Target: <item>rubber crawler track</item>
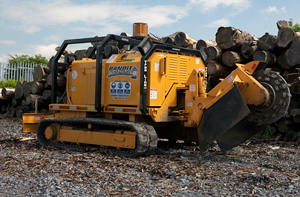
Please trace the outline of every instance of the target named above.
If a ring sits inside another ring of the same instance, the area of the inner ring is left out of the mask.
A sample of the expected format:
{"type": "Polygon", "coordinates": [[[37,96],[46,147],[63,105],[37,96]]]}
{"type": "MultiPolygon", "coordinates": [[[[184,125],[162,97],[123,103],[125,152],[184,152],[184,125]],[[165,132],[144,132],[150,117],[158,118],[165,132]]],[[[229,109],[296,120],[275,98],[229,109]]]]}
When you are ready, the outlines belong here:
{"type": "MultiPolygon", "coordinates": [[[[54,146],[60,148],[68,148],[68,146],[59,142],[53,142],[46,139],[45,134],[45,129],[51,124],[55,123],[61,126],[68,126],[86,128],[86,125],[90,123],[94,126],[101,127],[109,128],[113,130],[120,129],[125,129],[130,131],[134,131],[137,133],[136,138],[136,147],[134,150],[128,149],[105,149],[107,150],[126,157],[136,157],[140,156],[151,155],[157,147],[158,138],[155,130],[152,126],[145,123],[138,123],[126,121],[106,119],[96,118],[51,118],[49,119],[45,119],[41,121],[38,127],[37,132],[37,138],[41,145],[47,145],[54,146]]],[[[80,146],[74,143],[72,146],[74,148],[80,148],[80,146]]],[[[100,131],[93,131],[96,132],[102,132],[100,131]]]]}

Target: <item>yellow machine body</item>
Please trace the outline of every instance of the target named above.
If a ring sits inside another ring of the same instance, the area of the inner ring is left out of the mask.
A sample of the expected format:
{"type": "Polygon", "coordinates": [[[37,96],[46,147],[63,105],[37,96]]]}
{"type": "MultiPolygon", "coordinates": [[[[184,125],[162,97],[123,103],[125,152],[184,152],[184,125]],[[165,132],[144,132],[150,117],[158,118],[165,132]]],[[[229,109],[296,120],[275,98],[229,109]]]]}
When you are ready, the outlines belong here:
{"type": "MultiPolygon", "coordinates": [[[[206,92],[206,67],[201,55],[192,55],[195,51],[190,54],[169,46],[163,46],[164,50],[154,50],[144,63],[143,58],[148,55],[139,48],[144,46],[145,50],[152,46],[142,43],[138,45],[139,50],[120,52],[111,55],[106,59],[99,58],[95,59],[87,58],[73,61],[68,70],[66,90],[68,102],[63,104],[54,103],[49,105],[50,114],[23,114],[23,132],[43,131],[39,138],[41,143],[48,144],[47,140],[54,142],[66,142],[91,144],[138,150],[146,146],[151,150],[157,143],[157,135],[151,125],[155,125],[155,129],[166,123],[170,123],[169,127],[174,122],[180,123],[184,129],[189,131],[188,135],[197,132],[199,137],[205,136],[212,138],[206,141],[202,139],[204,148],[214,140],[215,135],[223,135],[222,128],[208,126],[205,122],[213,125],[216,119],[220,124],[223,120],[218,119],[218,113],[226,112],[229,116],[226,127],[230,128],[250,114],[248,105],[256,107],[271,105],[277,101],[266,103],[271,99],[276,99],[275,92],[271,95],[274,86],[276,87],[277,80],[284,82],[279,76],[265,75],[273,77],[273,84],[268,85],[267,80],[264,86],[252,76],[260,62],[254,61],[244,65],[238,64],[236,69],[211,90],[206,92]],[[226,106],[232,98],[242,109],[234,109],[234,106],[226,106]],[[137,121],[147,121],[151,126],[145,126],[138,125],[137,121]],[[216,132],[206,136],[212,130],[216,132]],[[147,139],[143,139],[145,135],[149,135],[147,139]],[[103,130],[98,124],[102,124],[103,130]],[[102,64],[96,62],[101,60],[102,64]],[[147,145],[140,145],[147,142],[147,145]],[[98,63],[100,68],[96,68],[98,63]],[[94,120],[95,116],[99,120],[94,120]]],[[[282,87],[283,96],[289,95],[289,90],[284,90],[286,86],[282,87]]],[[[278,101],[286,110],[288,104],[278,101]]],[[[229,145],[233,147],[241,141],[229,145]]],[[[121,38],[122,42],[129,39],[121,38]]],[[[100,48],[96,53],[102,52],[100,48]]],[[[222,118],[227,118],[225,113],[222,118]]],[[[223,150],[228,150],[228,146],[223,150]]],[[[147,153],[146,148],[143,153],[147,153]]]]}

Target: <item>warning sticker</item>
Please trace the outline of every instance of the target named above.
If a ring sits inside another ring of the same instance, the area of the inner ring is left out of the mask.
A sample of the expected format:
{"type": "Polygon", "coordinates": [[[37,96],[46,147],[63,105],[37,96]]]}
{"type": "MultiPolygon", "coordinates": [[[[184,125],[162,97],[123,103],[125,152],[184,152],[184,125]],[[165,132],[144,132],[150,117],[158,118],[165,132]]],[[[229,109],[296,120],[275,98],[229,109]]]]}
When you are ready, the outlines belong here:
{"type": "Polygon", "coordinates": [[[159,72],[159,65],[160,67],[159,61],[155,61],[155,69],[153,69],[157,72],[159,72]]]}
{"type": "Polygon", "coordinates": [[[232,82],[234,79],[235,78],[231,75],[230,74],[227,78],[228,83],[232,82]]]}
{"type": "Polygon", "coordinates": [[[71,91],[75,91],[75,85],[72,85],[71,87],[71,91]]]}
{"type": "Polygon", "coordinates": [[[150,89],[150,99],[157,99],[157,89],[150,89]]]}
{"type": "Polygon", "coordinates": [[[189,87],[190,92],[196,92],[196,85],[194,84],[193,86],[192,83],[189,87]]]}
{"type": "Polygon", "coordinates": [[[129,95],[131,94],[131,82],[125,81],[113,81],[115,82],[110,82],[110,93],[112,96],[114,100],[127,100],[129,95]]]}
{"type": "Polygon", "coordinates": [[[200,58],[196,58],[196,62],[194,63],[199,64],[200,64],[200,58]]]}
{"type": "Polygon", "coordinates": [[[191,101],[187,101],[187,102],[186,106],[191,107],[193,106],[193,102],[191,101]]]}
{"type": "Polygon", "coordinates": [[[113,63],[118,56],[116,53],[115,55],[111,55],[110,58],[105,62],[108,63],[113,63]]]}

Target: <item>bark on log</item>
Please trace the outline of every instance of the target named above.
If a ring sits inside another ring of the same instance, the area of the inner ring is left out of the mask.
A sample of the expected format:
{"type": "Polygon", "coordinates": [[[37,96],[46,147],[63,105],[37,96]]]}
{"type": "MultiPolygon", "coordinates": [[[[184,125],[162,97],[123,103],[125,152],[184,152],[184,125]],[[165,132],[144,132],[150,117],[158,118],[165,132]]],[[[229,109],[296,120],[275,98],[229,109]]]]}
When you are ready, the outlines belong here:
{"type": "Polygon", "coordinates": [[[189,44],[193,44],[197,43],[197,41],[189,36],[189,35],[183,32],[179,32],[175,37],[175,44],[178,46],[184,47],[188,47],[189,44]]]}
{"type": "Polygon", "coordinates": [[[22,81],[18,81],[16,85],[15,92],[15,97],[16,99],[20,99],[23,98],[24,95],[23,90],[23,82],[22,81]]]}
{"type": "Polygon", "coordinates": [[[23,91],[24,97],[25,97],[31,93],[31,88],[32,82],[30,82],[24,81],[23,86],[23,91]]]}
{"type": "Polygon", "coordinates": [[[8,99],[12,99],[14,96],[15,92],[15,88],[2,88],[1,92],[2,96],[3,97],[8,99]]]}
{"type": "Polygon", "coordinates": [[[232,50],[240,48],[243,43],[257,40],[258,39],[254,36],[246,32],[236,29],[232,27],[220,27],[217,32],[216,35],[216,42],[217,42],[219,47],[223,49],[228,49],[232,50]]]}
{"type": "Polygon", "coordinates": [[[279,132],[284,133],[288,131],[293,129],[294,124],[293,121],[289,120],[281,119],[277,122],[277,127],[279,131],[279,132]]]}
{"type": "Polygon", "coordinates": [[[40,95],[34,94],[30,94],[25,97],[26,105],[35,105],[36,100],[38,102],[38,106],[44,107],[48,105],[48,103],[44,101],[43,102],[41,98],[43,97],[40,95]]]}
{"type": "Polygon", "coordinates": [[[14,106],[15,107],[21,104],[21,101],[16,99],[14,96],[11,101],[13,107],[14,106]]]}
{"type": "Polygon", "coordinates": [[[32,71],[34,81],[41,82],[41,81],[45,81],[47,77],[47,76],[50,72],[49,68],[45,67],[41,65],[38,65],[34,68],[33,73],[32,71]]]}
{"type": "Polygon", "coordinates": [[[171,44],[175,45],[175,36],[179,33],[181,32],[176,32],[168,36],[161,38],[161,42],[164,43],[171,44]]]}
{"type": "Polygon", "coordinates": [[[215,77],[220,78],[224,78],[229,75],[232,70],[233,69],[231,69],[224,65],[215,61],[209,61],[207,65],[207,74],[212,76],[215,77]]]}
{"type": "Polygon", "coordinates": [[[210,40],[205,40],[199,39],[201,40],[198,40],[196,45],[196,49],[199,50],[202,48],[207,48],[211,46],[217,46],[217,45],[216,41],[210,40]]]}
{"type": "Polygon", "coordinates": [[[34,94],[40,94],[38,95],[42,94],[42,93],[44,89],[44,84],[40,82],[33,82],[31,86],[31,93],[34,94]]]}
{"type": "MultiPolygon", "coordinates": [[[[76,50],[75,52],[76,58],[77,60],[81,60],[86,57],[87,53],[87,50],[76,50]]],[[[59,68],[60,71],[62,68],[59,68]]]]}
{"type": "Polygon", "coordinates": [[[284,48],[288,47],[297,36],[298,36],[292,29],[288,28],[281,28],[278,32],[278,46],[284,48]]]}
{"type": "Polygon", "coordinates": [[[260,50],[265,51],[273,51],[277,46],[278,41],[277,37],[269,34],[270,33],[265,33],[265,35],[260,38],[259,38],[258,42],[258,46],[260,50]]]}
{"type": "Polygon", "coordinates": [[[128,37],[132,37],[132,35],[125,32],[123,32],[119,35],[121,36],[128,37]]]}
{"type": "MultiPolygon", "coordinates": [[[[62,74],[58,73],[57,78],[57,87],[61,89],[65,88],[66,84],[66,80],[64,76],[62,74]]],[[[48,75],[47,79],[47,83],[50,87],[52,84],[52,72],[48,75]]]]}
{"type": "Polygon", "coordinates": [[[253,41],[249,42],[246,42],[242,44],[241,48],[241,52],[242,56],[246,59],[252,59],[254,54],[258,49],[258,46],[257,41],[253,41]]]}
{"type": "Polygon", "coordinates": [[[296,66],[294,65],[300,64],[300,37],[296,37],[293,41],[290,47],[287,51],[287,57],[288,63],[292,66],[296,66]]]}
{"type": "Polygon", "coordinates": [[[289,28],[289,23],[288,22],[284,20],[281,20],[276,23],[277,25],[278,30],[282,29],[283,28],[289,28]]]}
{"type": "Polygon", "coordinates": [[[300,114],[300,108],[295,108],[290,110],[290,115],[294,117],[297,116],[299,116],[300,114]]]}
{"type": "Polygon", "coordinates": [[[290,88],[291,93],[296,94],[300,94],[300,68],[293,68],[295,69],[290,69],[285,71],[283,75],[283,76],[286,81],[290,86],[289,88],[290,88]]]}
{"type": "MultiPolygon", "coordinates": [[[[52,58],[50,58],[48,66],[48,67],[50,71],[48,74],[50,74],[53,69],[52,67],[53,67],[52,63],[49,63],[51,62],[55,59],[54,58],[53,56],[52,58]]],[[[64,73],[66,69],[64,66],[57,66],[57,72],[60,73],[64,73]]],[[[60,60],[62,59],[58,60],[58,63],[64,63],[64,60],[60,60]]]]}
{"type": "Polygon", "coordinates": [[[45,100],[50,101],[51,99],[51,90],[44,90],[42,95],[42,99],[45,100]]]}
{"type": "Polygon", "coordinates": [[[222,56],[222,49],[218,46],[209,46],[206,50],[208,58],[208,60],[221,60],[222,56]]]}
{"type": "Polygon", "coordinates": [[[253,60],[256,61],[261,61],[267,63],[267,65],[272,65],[276,63],[276,56],[272,53],[268,51],[257,51],[254,53],[253,60]]]}
{"type": "Polygon", "coordinates": [[[237,63],[243,63],[244,61],[244,60],[241,54],[240,54],[236,52],[230,51],[225,51],[227,52],[223,53],[222,58],[222,62],[226,65],[230,67],[234,67],[236,64],[237,63]]]}

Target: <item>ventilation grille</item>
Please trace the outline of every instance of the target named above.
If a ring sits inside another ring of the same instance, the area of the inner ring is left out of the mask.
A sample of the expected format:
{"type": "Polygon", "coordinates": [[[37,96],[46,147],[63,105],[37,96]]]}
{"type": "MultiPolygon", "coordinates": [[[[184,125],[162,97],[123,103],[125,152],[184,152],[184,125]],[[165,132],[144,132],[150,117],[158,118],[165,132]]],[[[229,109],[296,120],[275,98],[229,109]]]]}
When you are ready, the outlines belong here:
{"type": "Polygon", "coordinates": [[[188,80],[187,79],[187,72],[188,60],[186,57],[182,57],[172,56],[170,57],[169,58],[169,70],[168,77],[169,75],[169,80],[184,81],[188,80]]]}

